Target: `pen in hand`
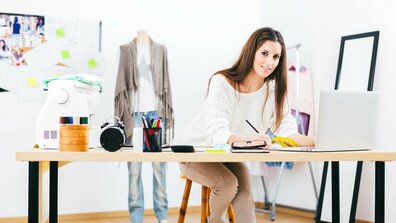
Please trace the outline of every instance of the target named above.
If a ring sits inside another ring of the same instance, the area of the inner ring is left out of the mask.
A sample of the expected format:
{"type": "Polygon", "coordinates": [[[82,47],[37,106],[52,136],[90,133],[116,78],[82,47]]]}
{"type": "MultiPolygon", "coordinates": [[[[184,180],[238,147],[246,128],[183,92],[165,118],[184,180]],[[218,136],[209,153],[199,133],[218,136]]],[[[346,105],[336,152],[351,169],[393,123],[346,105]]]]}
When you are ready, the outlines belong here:
{"type": "Polygon", "coordinates": [[[259,132],[247,119],[246,121],[253,129],[256,133],[260,133],[259,132]]]}
{"type": "MultiPolygon", "coordinates": [[[[245,120],[252,128],[256,133],[260,133],[259,132],[248,120],[245,120]]],[[[268,143],[266,139],[265,142],[268,148],[269,147],[271,146],[271,140],[269,136],[268,140],[269,139],[268,143]]]]}

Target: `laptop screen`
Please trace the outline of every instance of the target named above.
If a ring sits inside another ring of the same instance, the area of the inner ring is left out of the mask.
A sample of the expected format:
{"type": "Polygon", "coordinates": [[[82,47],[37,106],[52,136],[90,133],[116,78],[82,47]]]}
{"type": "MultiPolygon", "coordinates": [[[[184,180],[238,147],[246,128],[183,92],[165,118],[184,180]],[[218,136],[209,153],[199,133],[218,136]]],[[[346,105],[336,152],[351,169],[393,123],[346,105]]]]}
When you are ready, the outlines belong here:
{"type": "Polygon", "coordinates": [[[347,91],[334,90],[330,91],[322,91],[320,97],[316,143],[316,150],[350,150],[373,149],[375,144],[378,103],[378,94],[375,92],[357,92],[347,91]]]}

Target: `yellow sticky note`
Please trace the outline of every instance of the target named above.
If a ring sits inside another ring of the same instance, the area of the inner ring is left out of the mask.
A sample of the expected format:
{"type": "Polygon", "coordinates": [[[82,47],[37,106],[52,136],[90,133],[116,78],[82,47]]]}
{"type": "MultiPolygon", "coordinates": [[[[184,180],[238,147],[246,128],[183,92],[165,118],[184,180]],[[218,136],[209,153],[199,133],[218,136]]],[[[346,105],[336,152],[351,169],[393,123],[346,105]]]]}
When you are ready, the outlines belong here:
{"type": "Polygon", "coordinates": [[[35,77],[31,77],[27,78],[27,86],[30,87],[36,87],[37,85],[37,78],[35,77]]]}
{"type": "Polygon", "coordinates": [[[63,59],[70,59],[71,57],[69,50],[65,50],[61,51],[62,60],[63,59]]]}
{"type": "Polygon", "coordinates": [[[58,38],[62,38],[65,37],[65,32],[63,28],[60,28],[56,29],[56,35],[58,38]]]}
{"type": "Polygon", "coordinates": [[[89,59],[87,62],[87,64],[89,68],[93,68],[97,67],[97,63],[95,59],[89,59]]]}
{"type": "Polygon", "coordinates": [[[52,74],[52,76],[56,77],[61,75],[57,73],[53,73],[55,74],[52,74]]]}

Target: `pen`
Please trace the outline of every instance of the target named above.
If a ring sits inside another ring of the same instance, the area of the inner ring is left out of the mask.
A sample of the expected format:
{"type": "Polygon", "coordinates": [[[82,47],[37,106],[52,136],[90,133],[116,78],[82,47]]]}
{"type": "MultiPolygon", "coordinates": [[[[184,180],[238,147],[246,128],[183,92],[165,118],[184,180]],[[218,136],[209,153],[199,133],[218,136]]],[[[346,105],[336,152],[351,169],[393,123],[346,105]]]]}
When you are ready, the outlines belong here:
{"type": "MultiPolygon", "coordinates": [[[[245,120],[253,129],[256,133],[260,133],[259,132],[248,120],[245,120]]],[[[266,141],[264,141],[266,147],[268,148],[268,143],[267,145],[266,141]]],[[[267,133],[269,129],[268,129],[266,133],[264,134],[268,134],[267,133]]],[[[272,135],[274,134],[270,131],[272,135]]],[[[270,139],[272,139],[271,136],[270,139]]]]}
{"type": "Polygon", "coordinates": [[[156,128],[157,122],[159,120],[156,120],[152,122],[152,126],[150,127],[155,128],[156,128]]]}
{"type": "Polygon", "coordinates": [[[259,132],[247,119],[246,121],[253,129],[256,133],[260,133],[259,132]]]}
{"type": "Polygon", "coordinates": [[[142,121],[144,128],[149,128],[147,121],[145,117],[146,116],[142,116],[142,121]]]}

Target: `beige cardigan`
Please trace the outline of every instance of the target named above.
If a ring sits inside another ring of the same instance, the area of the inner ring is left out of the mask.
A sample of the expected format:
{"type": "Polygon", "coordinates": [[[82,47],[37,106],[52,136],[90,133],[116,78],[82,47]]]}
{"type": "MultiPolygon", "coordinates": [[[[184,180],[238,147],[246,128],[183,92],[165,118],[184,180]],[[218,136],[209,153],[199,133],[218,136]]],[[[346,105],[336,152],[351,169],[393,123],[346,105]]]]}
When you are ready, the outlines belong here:
{"type": "MultiPolygon", "coordinates": [[[[133,128],[133,123],[131,115],[131,106],[136,99],[132,97],[134,92],[139,88],[138,83],[137,56],[136,37],[134,40],[126,44],[120,46],[120,60],[115,90],[115,107],[114,114],[124,122],[125,126],[125,132],[128,137],[132,136],[133,128]]],[[[166,47],[160,44],[156,43],[149,37],[149,41],[151,62],[151,69],[155,94],[157,99],[157,107],[159,116],[164,117],[166,125],[165,130],[171,129],[173,137],[174,117],[170,83],[168,70],[167,51],[166,47]]],[[[164,139],[168,139],[167,134],[166,136],[167,131],[165,131],[164,139]]]]}

